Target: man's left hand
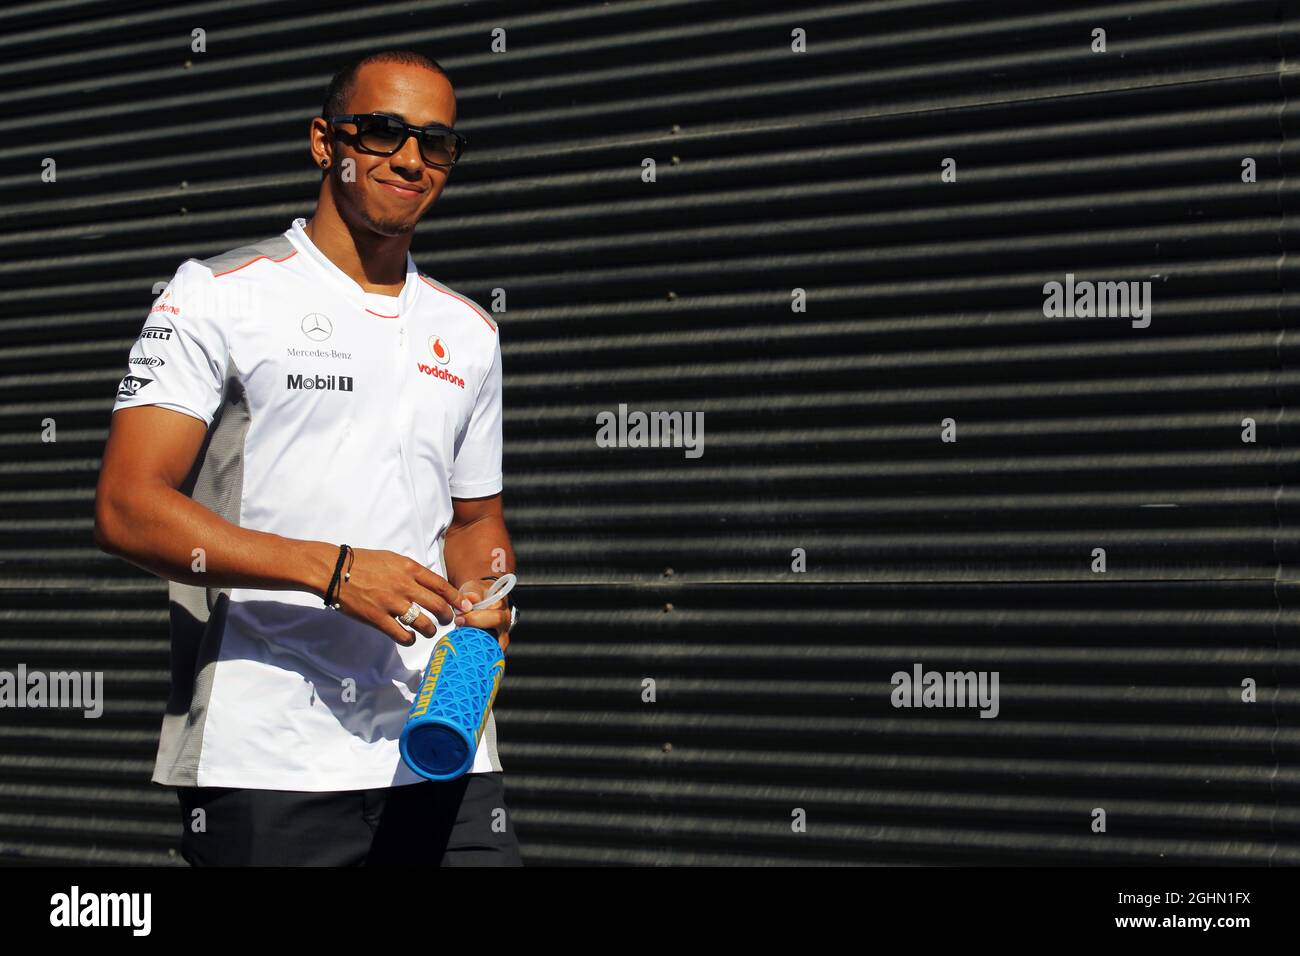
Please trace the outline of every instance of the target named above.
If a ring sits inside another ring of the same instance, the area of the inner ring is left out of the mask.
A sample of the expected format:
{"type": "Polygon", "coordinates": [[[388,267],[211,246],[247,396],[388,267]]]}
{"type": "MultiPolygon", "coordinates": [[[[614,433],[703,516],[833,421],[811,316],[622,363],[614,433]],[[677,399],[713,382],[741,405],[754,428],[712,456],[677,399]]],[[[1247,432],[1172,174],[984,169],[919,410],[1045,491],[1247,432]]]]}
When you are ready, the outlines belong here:
{"type": "MultiPolygon", "coordinates": [[[[500,599],[488,607],[480,610],[465,612],[458,612],[454,620],[455,627],[467,626],[496,631],[501,648],[504,653],[509,646],[509,635],[508,630],[511,616],[506,596],[500,599]]],[[[461,595],[476,603],[483,598],[495,583],[492,579],[476,579],[463,583],[459,588],[461,595]]]]}

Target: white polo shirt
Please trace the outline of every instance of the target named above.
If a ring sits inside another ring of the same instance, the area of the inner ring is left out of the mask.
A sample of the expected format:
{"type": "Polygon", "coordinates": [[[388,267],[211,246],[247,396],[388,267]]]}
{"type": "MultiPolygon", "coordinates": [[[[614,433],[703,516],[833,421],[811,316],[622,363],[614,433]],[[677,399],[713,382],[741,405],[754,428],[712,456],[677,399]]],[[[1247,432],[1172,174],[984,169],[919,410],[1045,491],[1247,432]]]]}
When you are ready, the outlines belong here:
{"type": "MultiPolygon", "coordinates": [[[[405,286],[397,298],[367,293],[312,244],[299,219],[279,236],[202,261],[186,260],[156,301],[132,350],[113,411],[147,404],[167,407],[205,421],[210,430],[184,490],[197,501],[243,528],[407,555],[446,577],[441,545],[452,518],[452,497],[485,497],[503,490],[501,356],[497,325],[477,304],[419,272],[408,254],[405,286]]],[[[321,791],[383,787],[421,782],[402,762],[397,742],[435,641],[422,637],[405,649],[379,631],[328,608],[311,592],[202,587],[171,582],[172,687],[152,780],[160,784],[321,791]]],[[[500,771],[494,718],[489,718],[471,772],[500,771]]]]}

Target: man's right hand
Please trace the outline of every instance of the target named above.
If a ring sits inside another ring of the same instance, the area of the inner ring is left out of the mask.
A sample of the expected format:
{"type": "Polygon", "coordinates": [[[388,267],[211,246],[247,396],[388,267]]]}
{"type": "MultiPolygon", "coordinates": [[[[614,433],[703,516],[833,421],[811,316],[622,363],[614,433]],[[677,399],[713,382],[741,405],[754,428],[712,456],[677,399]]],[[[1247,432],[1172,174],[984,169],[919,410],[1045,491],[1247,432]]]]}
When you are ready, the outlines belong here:
{"type": "MultiPolygon", "coordinates": [[[[402,646],[413,646],[417,637],[396,620],[414,603],[434,615],[442,625],[451,622],[458,610],[468,610],[472,603],[445,579],[413,559],[390,551],[354,548],[349,579],[339,585],[336,598],[340,611],[381,631],[402,646]]],[[[437,625],[427,614],[422,613],[411,626],[418,633],[433,638],[437,625]]],[[[348,562],[345,558],[343,571],[348,571],[348,562]]]]}

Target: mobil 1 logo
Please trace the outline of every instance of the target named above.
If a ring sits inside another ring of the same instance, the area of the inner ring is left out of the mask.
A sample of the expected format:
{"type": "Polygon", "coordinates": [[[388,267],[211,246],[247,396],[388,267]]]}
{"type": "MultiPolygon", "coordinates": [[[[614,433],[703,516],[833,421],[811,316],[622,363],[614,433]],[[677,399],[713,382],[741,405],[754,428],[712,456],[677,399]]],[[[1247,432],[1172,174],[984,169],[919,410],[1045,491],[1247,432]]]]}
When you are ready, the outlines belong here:
{"type": "Polygon", "coordinates": [[[287,373],[287,386],[289,390],[340,391],[353,392],[353,377],[341,375],[299,374],[287,373]]]}

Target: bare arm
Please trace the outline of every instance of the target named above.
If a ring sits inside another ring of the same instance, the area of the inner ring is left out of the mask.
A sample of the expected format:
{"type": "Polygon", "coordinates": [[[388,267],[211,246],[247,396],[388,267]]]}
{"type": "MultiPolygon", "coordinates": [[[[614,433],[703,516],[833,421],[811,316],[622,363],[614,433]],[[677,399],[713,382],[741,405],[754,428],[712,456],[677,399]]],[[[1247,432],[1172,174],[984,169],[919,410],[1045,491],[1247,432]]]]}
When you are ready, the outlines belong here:
{"type": "MultiPolygon", "coordinates": [[[[453,520],[446,533],[444,545],[444,559],[449,580],[459,586],[511,571],[517,566],[504,518],[502,497],[499,493],[493,496],[473,499],[452,498],[453,520]]],[[[487,629],[497,629],[503,650],[509,646],[508,628],[510,617],[508,608],[503,599],[491,608],[458,616],[457,623],[487,629]]],[[[464,590],[477,600],[481,599],[490,581],[483,586],[464,590]]]]}
{"type": "MultiPolygon", "coordinates": [[[[324,597],[338,556],[338,545],[322,541],[305,541],[239,527],[196,502],[178,490],[191,469],[208,429],[204,421],[168,408],[144,405],[114,412],[96,493],[94,534],[97,546],[161,577],[212,588],[241,587],[268,590],[301,590],[324,597]],[[194,571],[195,549],[202,548],[205,570],[194,571]]],[[[350,582],[338,590],[342,611],[379,629],[404,646],[415,639],[393,619],[414,601],[447,622],[461,599],[447,581],[412,559],[387,551],[357,549],[350,582]]],[[[434,631],[433,622],[423,615],[412,626],[431,637],[434,631]]]]}
{"type": "Polygon", "coordinates": [[[446,533],[444,545],[444,558],[449,581],[457,585],[486,576],[502,574],[515,569],[515,556],[505,524],[502,497],[499,493],[493,496],[472,499],[452,498],[453,519],[446,533]],[[501,563],[493,563],[498,556],[503,557],[504,570],[501,563]]]}
{"type": "Polygon", "coordinates": [[[334,566],[338,547],[324,542],[297,541],[233,525],[177,490],[186,477],[204,440],[207,426],[199,419],[156,405],[122,410],[114,414],[96,491],[95,540],[99,547],[161,577],[208,587],[246,587],[270,590],[303,590],[323,596],[334,566]],[[206,571],[192,571],[196,547],[205,551],[206,571]]]}

